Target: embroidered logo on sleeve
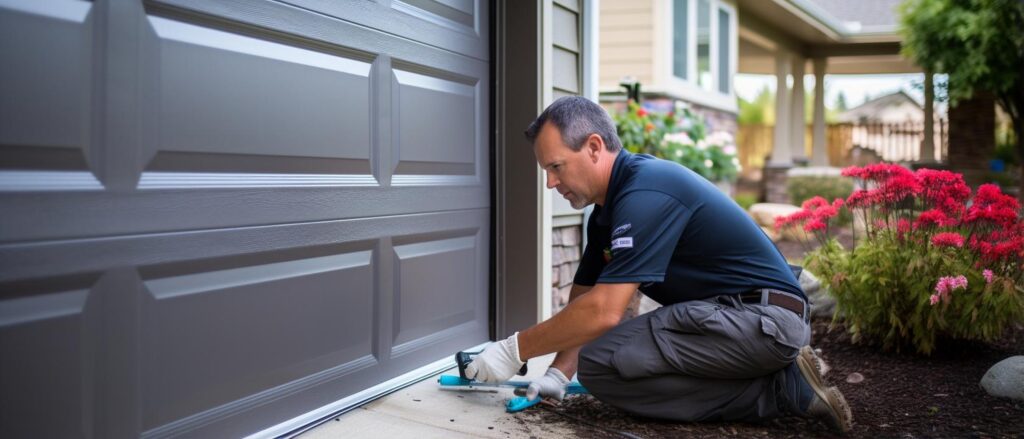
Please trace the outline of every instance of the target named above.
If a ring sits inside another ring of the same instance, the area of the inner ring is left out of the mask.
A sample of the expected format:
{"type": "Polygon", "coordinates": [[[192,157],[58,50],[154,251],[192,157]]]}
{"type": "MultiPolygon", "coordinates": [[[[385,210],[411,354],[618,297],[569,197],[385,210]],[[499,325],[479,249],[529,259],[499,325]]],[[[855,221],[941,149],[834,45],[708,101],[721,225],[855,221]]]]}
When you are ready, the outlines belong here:
{"type": "Polygon", "coordinates": [[[623,237],[621,238],[613,239],[611,249],[613,250],[618,249],[633,248],[633,241],[632,237],[623,237]]]}
{"type": "Polygon", "coordinates": [[[627,223],[625,224],[620,226],[614,229],[611,235],[613,238],[626,232],[630,230],[631,228],[631,223],[627,223]]]}

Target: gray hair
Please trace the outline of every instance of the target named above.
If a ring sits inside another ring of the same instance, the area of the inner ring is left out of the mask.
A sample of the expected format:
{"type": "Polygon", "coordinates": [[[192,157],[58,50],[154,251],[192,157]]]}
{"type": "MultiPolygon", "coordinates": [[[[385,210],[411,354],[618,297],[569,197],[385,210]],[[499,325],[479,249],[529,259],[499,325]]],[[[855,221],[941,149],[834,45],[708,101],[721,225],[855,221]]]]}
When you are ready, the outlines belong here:
{"type": "Polygon", "coordinates": [[[577,96],[566,96],[556,100],[535,119],[525,131],[525,136],[533,144],[545,122],[551,121],[558,129],[565,145],[574,151],[579,151],[588,137],[592,134],[597,134],[603,139],[606,149],[611,152],[618,152],[622,147],[614,122],[605,110],[597,104],[585,98],[577,96]]]}

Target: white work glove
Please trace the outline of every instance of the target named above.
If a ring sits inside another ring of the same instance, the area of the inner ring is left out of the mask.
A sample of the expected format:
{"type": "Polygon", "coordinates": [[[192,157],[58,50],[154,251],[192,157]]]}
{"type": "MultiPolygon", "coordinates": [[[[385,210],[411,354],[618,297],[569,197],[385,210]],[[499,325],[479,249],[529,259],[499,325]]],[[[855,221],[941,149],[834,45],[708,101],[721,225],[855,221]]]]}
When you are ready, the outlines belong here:
{"type": "Polygon", "coordinates": [[[566,389],[570,381],[563,373],[562,371],[554,367],[549,367],[545,375],[531,382],[527,388],[526,397],[529,401],[535,399],[538,395],[547,398],[552,398],[561,401],[566,393],[566,389]]]}
{"type": "Polygon", "coordinates": [[[467,377],[479,381],[496,384],[506,381],[516,375],[525,362],[520,359],[518,345],[518,332],[508,338],[490,345],[473,359],[466,367],[465,372],[467,377]]]}

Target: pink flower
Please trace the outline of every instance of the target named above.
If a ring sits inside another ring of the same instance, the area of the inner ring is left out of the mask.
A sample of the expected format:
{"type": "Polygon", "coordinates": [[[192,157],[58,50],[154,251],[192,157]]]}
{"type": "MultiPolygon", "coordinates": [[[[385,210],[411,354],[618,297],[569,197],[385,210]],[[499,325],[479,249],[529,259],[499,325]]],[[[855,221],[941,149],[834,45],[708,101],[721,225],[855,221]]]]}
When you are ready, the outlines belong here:
{"type": "Polygon", "coordinates": [[[931,240],[931,243],[936,246],[945,247],[956,247],[958,248],[963,247],[964,241],[963,236],[955,232],[945,232],[934,235],[931,240]]]}
{"type": "Polygon", "coordinates": [[[808,210],[813,211],[820,207],[825,206],[829,204],[827,200],[820,196],[815,196],[809,199],[808,199],[803,202],[801,207],[808,210]]]}
{"type": "Polygon", "coordinates": [[[952,225],[956,222],[949,218],[942,210],[936,209],[931,209],[921,213],[915,223],[915,228],[934,227],[943,227],[948,225],[952,225]]]}
{"type": "Polygon", "coordinates": [[[992,282],[993,278],[993,272],[989,269],[985,269],[982,274],[986,281],[986,284],[990,284],[992,282]]]}
{"type": "Polygon", "coordinates": [[[814,232],[812,231],[822,230],[826,228],[826,223],[816,218],[807,222],[804,226],[804,230],[808,232],[814,232]]]}
{"type": "Polygon", "coordinates": [[[940,298],[937,294],[932,294],[929,299],[930,305],[934,306],[935,305],[937,304],[940,298]]]}
{"type": "Polygon", "coordinates": [[[902,235],[906,234],[910,232],[912,227],[910,221],[906,219],[900,218],[897,222],[896,228],[898,233],[902,235]]]}
{"type": "Polygon", "coordinates": [[[936,295],[943,297],[947,296],[956,289],[966,289],[968,285],[968,281],[964,275],[960,275],[955,277],[951,276],[944,276],[940,278],[936,285],[935,289],[936,295]]]}
{"type": "Polygon", "coordinates": [[[935,208],[951,214],[961,212],[964,207],[963,202],[969,198],[971,192],[969,187],[964,182],[962,175],[948,171],[928,169],[924,168],[916,171],[916,176],[923,189],[922,197],[935,208]]]}
{"type": "Polygon", "coordinates": [[[862,189],[857,189],[847,198],[845,203],[849,209],[853,209],[870,207],[874,202],[875,195],[874,192],[862,189]]]}

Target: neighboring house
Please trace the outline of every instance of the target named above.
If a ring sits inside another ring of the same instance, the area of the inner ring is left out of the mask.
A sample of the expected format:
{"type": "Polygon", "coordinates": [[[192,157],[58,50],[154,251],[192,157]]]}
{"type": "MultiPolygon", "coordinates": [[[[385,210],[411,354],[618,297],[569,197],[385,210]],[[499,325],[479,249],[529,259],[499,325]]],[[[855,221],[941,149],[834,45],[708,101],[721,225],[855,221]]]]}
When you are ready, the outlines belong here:
{"type": "MultiPolygon", "coordinates": [[[[871,123],[921,123],[925,120],[923,106],[903,91],[898,91],[890,94],[871,99],[859,105],[838,114],[836,118],[837,122],[844,123],[864,124],[871,123]]],[[[936,107],[934,114],[935,119],[942,119],[944,115],[941,105],[936,107]]]]}
{"type": "Polygon", "coordinates": [[[579,227],[581,213],[555,207],[522,131],[557,95],[582,94],[595,97],[590,43],[596,3],[567,0],[195,1],[2,0],[0,8],[0,242],[0,437],[206,437],[273,436],[294,432],[453,365],[452,354],[524,328],[551,313],[552,226],[579,227]]]}
{"type": "MultiPolygon", "coordinates": [[[[848,153],[852,162],[859,164],[875,161],[911,162],[920,160],[920,147],[924,134],[924,110],[918,102],[901,90],[893,93],[872,99],[837,115],[837,122],[844,125],[839,127],[851,149],[848,153]]],[[[937,106],[934,113],[933,140],[935,154],[932,159],[937,160],[942,158],[947,128],[943,110],[945,106],[937,106]]]]}
{"type": "MultiPolygon", "coordinates": [[[[776,126],[771,158],[764,172],[770,201],[788,200],[784,183],[786,173],[794,164],[808,160],[804,151],[804,80],[792,80],[812,73],[819,84],[826,74],[916,73],[922,70],[901,57],[896,10],[899,0],[869,0],[855,2],[828,0],[601,0],[600,33],[600,88],[602,101],[613,104],[625,100],[619,84],[626,77],[642,82],[646,105],[656,109],[672,109],[675,101],[682,101],[707,118],[710,130],[723,130],[735,133],[737,107],[733,78],[736,73],[771,74],[777,77],[776,126]]],[[[825,149],[824,95],[822,87],[815,87],[811,164],[822,166],[827,164],[825,149]]]]}

